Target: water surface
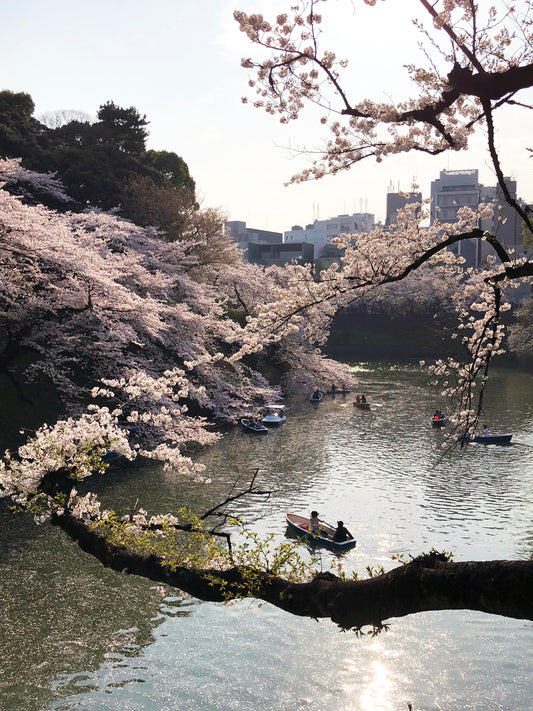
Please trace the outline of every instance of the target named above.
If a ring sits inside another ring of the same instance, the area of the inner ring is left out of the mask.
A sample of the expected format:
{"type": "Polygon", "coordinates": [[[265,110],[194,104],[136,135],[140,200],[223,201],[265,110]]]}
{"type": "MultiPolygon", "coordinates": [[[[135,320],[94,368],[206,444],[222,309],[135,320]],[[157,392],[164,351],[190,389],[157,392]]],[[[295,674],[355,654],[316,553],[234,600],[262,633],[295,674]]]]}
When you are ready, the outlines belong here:
{"type": "MultiPolygon", "coordinates": [[[[225,606],[199,602],[144,580],[105,571],[60,532],[0,510],[2,530],[0,598],[2,602],[0,707],[3,711],[56,709],[183,711],[338,709],[344,711],[406,711],[408,701],[424,711],[530,711],[533,706],[533,675],[530,659],[533,640],[532,623],[465,611],[426,613],[392,621],[390,631],[373,639],[342,632],[330,621],[301,619],[252,600],[225,606]]],[[[236,503],[233,510],[255,530],[285,540],[284,511],[304,512],[316,508],[327,521],[342,518],[357,538],[357,547],[343,556],[345,568],[366,576],[366,566],[392,567],[394,554],[415,555],[434,549],[452,551],[456,560],[531,559],[533,555],[533,379],[526,373],[499,371],[485,401],[485,418],[492,432],[514,432],[512,446],[472,446],[446,453],[439,449],[446,432],[430,428],[429,418],[436,407],[444,408],[419,368],[378,364],[359,367],[360,388],[373,404],[370,413],[352,407],[353,396],[326,398],[314,407],[302,396],[287,401],[287,423],[267,437],[244,436],[236,427],[217,446],[200,455],[214,483],[204,488],[153,468],[133,467],[94,482],[106,505],[129,507],[137,497],[150,512],[176,510],[187,500],[200,513],[225,496],[237,479],[245,483],[257,469],[260,485],[276,490],[268,501],[248,497],[236,503]]],[[[320,551],[320,564],[326,571],[337,558],[329,551],[320,551]]]]}

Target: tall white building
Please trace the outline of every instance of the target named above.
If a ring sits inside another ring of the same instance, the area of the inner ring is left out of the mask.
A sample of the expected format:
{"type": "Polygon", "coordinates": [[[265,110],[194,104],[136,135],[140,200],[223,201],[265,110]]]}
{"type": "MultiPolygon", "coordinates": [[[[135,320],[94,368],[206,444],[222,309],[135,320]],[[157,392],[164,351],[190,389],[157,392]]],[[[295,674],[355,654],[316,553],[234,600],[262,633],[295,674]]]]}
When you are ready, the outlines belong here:
{"type": "MultiPolygon", "coordinates": [[[[466,170],[441,170],[439,179],[431,182],[431,225],[437,220],[440,222],[453,223],[458,221],[457,213],[460,208],[466,206],[475,210],[481,201],[480,188],[477,169],[470,169],[466,170]]],[[[460,242],[451,249],[458,255],[465,259],[465,266],[479,267],[481,262],[481,239],[471,239],[460,242]]]]}
{"type": "Polygon", "coordinates": [[[343,234],[357,234],[363,232],[367,232],[373,229],[375,225],[375,218],[374,214],[368,213],[355,213],[351,215],[344,214],[325,220],[315,220],[313,224],[309,224],[304,228],[297,225],[292,227],[292,229],[284,232],[284,243],[297,242],[307,242],[314,245],[314,249],[315,257],[320,257],[326,247],[330,246],[332,239],[343,234]]]}
{"type": "MultiPolygon", "coordinates": [[[[457,212],[460,207],[467,206],[474,209],[482,202],[494,204],[494,217],[481,221],[479,227],[495,235],[506,248],[514,251],[520,256],[524,254],[522,231],[522,223],[517,213],[507,202],[500,186],[484,186],[479,183],[477,168],[467,170],[441,171],[439,179],[431,182],[431,225],[437,219],[441,222],[453,223],[457,221],[457,212]]],[[[452,249],[466,260],[466,266],[480,267],[492,250],[485,240],[471,239],[459,243],[452,249]]],[[[519,202],[516,191],[517,186],[516,181],[506,176],[505,182],[510,195],[519,202]]]]}

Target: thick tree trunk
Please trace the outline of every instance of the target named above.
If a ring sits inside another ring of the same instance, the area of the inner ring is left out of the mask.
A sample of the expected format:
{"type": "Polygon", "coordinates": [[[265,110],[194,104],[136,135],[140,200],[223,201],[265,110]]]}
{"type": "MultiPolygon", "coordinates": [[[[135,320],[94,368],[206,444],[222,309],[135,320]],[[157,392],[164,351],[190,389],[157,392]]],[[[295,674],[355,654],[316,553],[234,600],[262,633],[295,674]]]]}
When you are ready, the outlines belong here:
{"type": "Polygon", "coordinates": [[[533,561],[490,561],[453,563],[440,561],[438,555],[428,554],[381,575],[361,581],[344,581],[329,573],[319,574],[310,582],[294,584],[267,573],[256,573],[250,578],[248,569],[236,567],[226,570],[197,570],[179,567],[173,571],[155,556],[143,557],[113,546],[90,530],[88,526],[67,514],[54,517],[53,522],[75,539],[84,551],[94,556],[105,566],[117,571],[137,575],[178,588],[200,599],[211,601],[222,601],[236,597],[252,597],[266,601],[292,614],[314,618],[329,618],[343,628],[358,628],[368,625],[380,626],[385,620],[425,611],[465,609],[474,610],[516,618],[533,620],[533,561]]]}

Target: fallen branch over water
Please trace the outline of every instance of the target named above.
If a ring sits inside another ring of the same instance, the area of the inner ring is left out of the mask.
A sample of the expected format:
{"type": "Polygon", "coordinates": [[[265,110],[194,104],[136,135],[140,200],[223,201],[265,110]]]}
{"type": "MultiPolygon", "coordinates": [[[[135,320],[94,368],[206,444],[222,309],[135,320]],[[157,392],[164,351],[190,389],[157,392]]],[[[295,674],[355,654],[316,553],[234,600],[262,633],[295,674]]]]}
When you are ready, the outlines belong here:
{"type": "Polygon", "coordinates": [[[143,556],[112,544],[81,521],[67,513],[53,516],[53,521],[78,543],[81,549],[95,557],[105,566],[119,572],[137,575],[174,587],[202,600],[220,602],[235,598],[252,597],[268,602],[292,614],[313,618],[328,618],[343,628],[360,628],[369,624],[379,629],[385,620],[426,611],[467,609],[515,618],[533,620],[533,561],[490,561],[446,562],[434,554],[423,555],[390,571],[365,580],[343,580],[330,573],[319,573],[310,582],[293,583],[263,571],[244,566],[236,566],[224,570],[191,568],[180,566],[173,568],[155,555],[143,556]]]}

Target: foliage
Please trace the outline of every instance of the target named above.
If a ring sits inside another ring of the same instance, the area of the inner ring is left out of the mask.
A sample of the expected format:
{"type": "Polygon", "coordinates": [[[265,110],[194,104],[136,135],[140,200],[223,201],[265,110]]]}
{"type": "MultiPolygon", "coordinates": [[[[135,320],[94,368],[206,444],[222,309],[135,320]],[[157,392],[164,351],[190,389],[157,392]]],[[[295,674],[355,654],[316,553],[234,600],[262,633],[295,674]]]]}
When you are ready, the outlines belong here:
{"type": "Polygon", "coordinates": [[[527,360],[533,360],[533,299],[529,298],[515,313],[515,319],[509,330],[509,337],[508,341],[509,349],[518,356],[527,360]]]}
{"type": "Polygon", "coordinates": [[[62,112],[55,120],[42,123],[33,117],[34,105],[29,94],[0,91],[0,156],[11,158],[22,158],[22,167],[43,173],[54,173],[74,202],[70,209],[84,209],[88,204],[107,210],[120,207],[126,190],[131,183],[141,178],[149,179],[159,186],[189,190],[194,199],[195,185],[182,158],[173,152],[146,150],[148,120],[135,107],[123,108],[109,101],[99,107],[96,122],[77,112],[62,112]]]}
{"type": "Polygon", "coordinates": [[[173,187],[177,189],[184,188],[194,194],[195,190],[195,182],[191,176],[187,165],[183,159],[175,153],[163,150],[156,151],[154,150],[147,150],[144,161],[165,176],[173,187]]]}
{"type": "Polygon", "coordinates": [[[5,90],[0,92],[0,156],[25,157],[40,149],[40,133],[38,123],[32,117],[35,108],[34,103],[30,95],[22,92],[18,93],[5,90]]]}
{"type": "Polygon", "coordinates": [[[155,556],[172,571],[184,566],[199,570],[217,565],[226,560],[226,551],[216,543],[211,532],[206,529],[200,519],[191,512],[183,508],[177,511],[175,515],[148,517],[147,512],[142,508],[121,516],[113,511],[105,511],[91,526],[95,532],[111,545],[127,550],[132,554],[146,557],[155,556]]]}
{"type": "MultiPolygon", "coordinates": [[[[250,568],[250,575],[253,576],[254,572],[260,570],[272,575],[282,577],[291,582],[298,582],[308,579],[313,572],[313,567],[318,560],[315,556],[309,563],[304,563],[299,554],[300,545],[298,541],[276,544],[273,533],[263,539],[255,532],[250,530],[242,520],[235,519],[230,522],[236,528],[237,533],[242,539],[238,546],[233,546],[230,558],[233,564],[243,567],[250,568]]],[[[247,592],[247,596],[251,586],[253,590],[253,583],[250,579],[250,586],[247,592]]]]}
{"type": "Polygon", "coordinates": [[[142,116],[134,106],[126,109],[116,106],[113,101],[108,101],[100,107],[97,115],[100,123],[98,127],[99,133],[99,140],[102,145],[116,149],[127,154],[140,155],[144,153],[146,149],[145,145],[148,134],[146,127],[148,123],[146,116],[142,116]]]}
{"type": "Polygon", "coordinates": [[[225,216],[220,210],[211,208],[200,209],[193,192],[187,187],[183,186],[174,187],[169,184],[158,185],[151,178],[145,177],[133,180],[124,190],[121,211],[123,215],[139,225],[157,227],[161,238],[170,242],[182,242],[186,255],[192,260],[190,271],[195,278],[204,278],[206,269],[213,271],[219,265],[242,264],[242,253],[229,235],[224,231],[225,216]]]}
{"type": "Polygon", "coordinates": [[[194,194],[191,190],[183,186],[176,188],[169,184],[158,185],[150,177],[140,177],[133,180],[125,187],[121,205],[121,213],[136,224],[143,226],[151,226],[158,227],[162,232],[165,239],[172,242],[180,240],[183,236],[184,226],[198,208],[194,194]]]}

